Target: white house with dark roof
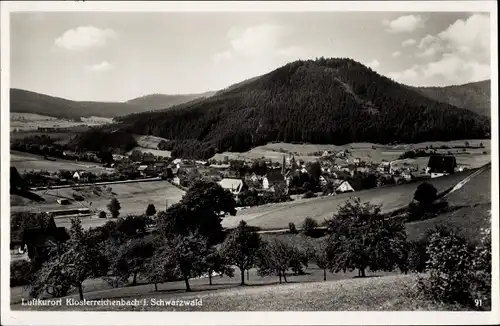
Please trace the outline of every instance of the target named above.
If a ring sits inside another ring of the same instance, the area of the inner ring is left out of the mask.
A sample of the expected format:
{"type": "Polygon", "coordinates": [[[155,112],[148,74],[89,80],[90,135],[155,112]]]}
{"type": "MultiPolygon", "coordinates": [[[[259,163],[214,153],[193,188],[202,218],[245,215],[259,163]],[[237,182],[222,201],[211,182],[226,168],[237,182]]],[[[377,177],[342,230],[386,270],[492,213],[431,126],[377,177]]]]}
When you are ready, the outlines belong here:
{"type": "Polygon", "coordinates": [[[240,193],[243,189],[245,185],[243,181],[244,180],[233,178],[225,178],[218,182],[221,186],[223,189],[228,190],[237,198],[240,193]]]}

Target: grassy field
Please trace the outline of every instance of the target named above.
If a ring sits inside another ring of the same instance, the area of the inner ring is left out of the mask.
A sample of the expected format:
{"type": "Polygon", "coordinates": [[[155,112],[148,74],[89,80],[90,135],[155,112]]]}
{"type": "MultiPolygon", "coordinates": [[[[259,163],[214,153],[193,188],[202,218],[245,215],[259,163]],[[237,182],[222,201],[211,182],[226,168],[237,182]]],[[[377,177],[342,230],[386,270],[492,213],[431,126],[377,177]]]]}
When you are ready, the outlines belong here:
{"type": "MultiPolygon", "coordinates": [[[[239,211],[236,216],[230,216],[225,218],[222,223],[226,228],[234,227],[238,224],[240,220],[244,220],[250,225],[259,227],[263,229],[277,229],[288,228],[288,223],[293,222],[298,226],[301,225],[306,217],[310,217],[320,222],[329,217],[347,200],[351,197],[359,197],[362,202],[370,201],[373,204],[382,204],[382,210],[385,212],[401,208],[409,204],[419,183],[413,183],[359,191],[360,192],[342,194],[335,196],[314,198],[305,200],[303,199],[291,202],[253,207],[239,211]]],[[[464,178],[474,172],[470,170],[439,178],[429,180],[440,192],[448,189],[454,186],[464,178]]]]}
{"type": "MultiPolygon", "coordinates": [[[[279,284],[263,286],[257,285],[240,287],[236,286],[208,291],[204,289],[189,293],[183,293],[161,290],[157,293],[153,292],[135,294],[129,297],[118,295],[111,298],[140,299],[145,299],[147,305],[130,306],[100,307],[96,306],[88,307],[61,306],[49,307],[28,307],[17,304],[11,306],[11,310],[33,310],[72,311],[76,310],[99,311],[132,311],[224,311],[389,311],[393,310],[406,311],[430,311],[434,310],[447,311],[453,311],[466,310],[462,307],[438,304],[420,298],[415,292],[414,287],[417,279],[416,275],[393,275],[391,276],[348,279],[333,281],[279,284]],[[175,300],[190,300],[197,299],[202,301],[202,306],[192,307],[175,307],[155,306],[152,299],[175,300]]],[[[110,298],[110,296],[96,293],[87,295],[88,299],[110,298]]]]}
{"type": "Polygon", "coordinates": [[[11,166],[16,167],[20,174],[26,171],[38,171],[42,170],[50,172],[57,172],[62,169],[67,170],[80,170],[89,171],[95,173],[100,173],[106,170],[101,164],[86,162],[80,162],[61,159],[57,158],[56,161],[52,161],[46,160],[41,156],[23,152],[11,151],[10,154],[10,158],[11,166]]]}
{"type": "MultiPolygon", "coordinates": [[[[436,148],[444,145],[451,148],[437,151],[445,154],[449,151],[457,155],[457,164],[468,166],[475,168],[483,165],[491,160],[490,139],[483,140],[467,140],[471,146],[477,146],[481,143],[486,147],[483,149],[467,149],[466,153],[459,149],[453,149],[452,146],[464,146],[466,140],[462,140],[446,142],[429,142],[413,144],[389,145],[383,145],[371,143],[353,143],[340,146],[333,145],[276,143],[272,143],[254,148],[248,152],[240,153],[227,152],[216,154],[213,158],[219,160],[223,160],[225,156],[234,159],[256,159],[264,157],[281,163],[284,154],[293,153],[297,159],[301,159],[305,161],[311,161],[316,160],[318,156],[311,155],[312,153],[326,150],[331,151],[338,151],[348,149],[351,153],[351,157],[360,159],[367,162],[379,163],[383,160],[391,161],[396,159],[406,151],[410,150],[423,149],[427,146],[432,146],[436,148]],[[489,154],[481,154],[485,151],[489,154]]],[[[420,168],[424,168],[428,162],[428,158],[418,158],[417,162],[420,168]]]]}
{"type": "Polygon", "coordinates": [[[138,135],[134,135],[134,137],[138,145],[138,146],[132,149],[129,153],[130,153],[134,150],[138,150],[144,153],[150,152],[156,156],[171,157],[171,152],[164,150],[158,150],[158,144],[162,141],[167,141],[167,139],[159,137],[154,136],[138,135]]]}
{"type": "Polygon", "coordinates": [[[12,131],[16,130],[23,131],[36,130],[40,127],[45,128],[67,128],[81,125],[94,126],[111,123],[113,119],[100,117],[94,117],[82,118],[82,122],[77,122],[69,120],[60,119],[53,117],[29,113],[22,113],[10,112],[10,130],[12,131]]]}
{"type": "MultiPolygon", "coordinates": [[[[87,207],[96,212],[103,211],[108,211],[106,207],[111,198],[115,197],[119,200],[122,207],[120,211],[121,216],[125,216],[129,214],[142,214],[145,210],[148,204],[153,204],[159,210],[164,210],[167,199],[169,205],[173,204],[179,201],[185,192],[165,181],[152,181],[148,182],[142,182],[119,184],[100,186],[101,191],[94,192],[92,187],[87,187],[75,188],[83,190],[76,190],[73,188],[56,189],[51,189],[43,191],[36,191],[35,193],[43,198],[44,202],[35,204],[24,198],[18,198],[14,202],[11,195],[11,211],[47,211],[63,209],[87,207]],[[62,206],[56,203],[57,198],[64,197],[72,197],[73,192],[81,195],[86,199],[82,202],[73,202],[69,205],[62,206]],[[109,186],[112,191],[108,191],[109,186]]],[[[97,226],[104,223],[106,220],[93,217],[91,218],[82,218],[82,223],[84,227],[97,226]]],[[[58,226],[68,226],[70,222],[68,218],[58,218],[56,222],[58,226]]]]}

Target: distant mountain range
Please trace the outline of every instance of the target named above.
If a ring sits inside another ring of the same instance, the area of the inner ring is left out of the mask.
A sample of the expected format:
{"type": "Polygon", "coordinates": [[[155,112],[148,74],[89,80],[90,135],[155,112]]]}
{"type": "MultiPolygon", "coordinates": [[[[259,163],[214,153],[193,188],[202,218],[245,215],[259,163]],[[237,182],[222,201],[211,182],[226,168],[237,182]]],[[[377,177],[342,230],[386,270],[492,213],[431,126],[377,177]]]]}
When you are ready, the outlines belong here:
{"type": "Polygon", "coordinates": [[[173,107],[166,111],[135,114],[118,119],[122,129],[132,133],[152,135],[174,140],[165,145],[176,155],[186,157],[211,157],[215,152],[232,151],[240,152],[273,141],[339,144],[368,141],[378,143],[430,141],[489,137],[490,119],[469,110],[434,100],[422,91],[398,83],[351,59],[322,59],[295,61],[268,73],[237,84],[210,97],[173,107]]]}
{"type": "Polygon", "coordinates": [[[83,117],[97,116],[110,118],[148,111],[166,109],[187,102],[215,94],[215,92],[209,92],[201,94],[171,95],[156,94],[148,95],[130,100],[126,102],[104,102],[74,101],[19,89],[10,89],[10,112],[25,113],[32,113],[59,118],[77,120],[83,117]]]}
{"type": "Polygon", "coordinates": [[[482,115],[490,116],[491,106],[491,80],[485,80],[479,82],[469,83],[462,85],[457,85],[441,87],[412,87],[424,95],[437,101],[450,104],[457,107],[467,109],[482,115]]]}

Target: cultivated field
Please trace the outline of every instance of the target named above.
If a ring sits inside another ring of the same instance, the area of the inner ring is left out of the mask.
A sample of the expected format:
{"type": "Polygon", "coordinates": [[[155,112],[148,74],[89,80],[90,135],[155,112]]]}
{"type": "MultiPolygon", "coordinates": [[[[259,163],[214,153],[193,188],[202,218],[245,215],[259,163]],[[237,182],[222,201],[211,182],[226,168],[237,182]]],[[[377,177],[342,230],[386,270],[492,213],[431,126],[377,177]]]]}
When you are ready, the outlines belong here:
{"type": "MultiPolygon", "coordinates": [[[[383,160],[391,161],[396,159],[406,151],[410,150],[423,149],[427,146],[437,148],[444,145],[450,147],[450,149],[441,149],[436,152],[443,153],[452,152],[457,158],[457,164],[475,168],[483,165],[491,160],[490,138],[484,140],[463,140],[444,142],[429,142],[413,144],[387,145],[383,145],[371,143],[354,143],[341,146],[332,145],[310,144],[270,143],[266,145],[254,148],[247,152],[242,153],[226,152],[215,155],[212,159],[223,160],[225,156],[231,159],[240,159],[245,160],[262,158],[271,159],[272,161],[281,162],[285,154],[291,153],[295,155],[296,159],[301,159],[306,162],[316,160],[319,156],[310,155],[315,152],[332,151],[338,151],[348,149],[351,153],[349,158],[359,158],[366,162],[380,163],[383,160]],[[472,146],[477,146],[481,143],[484,145],[485,149],[467,149],[465,153],[460,149],[453,149],[452,146],[463,146],[466,141],[472,146]],[[485,150],[488,154],[482,154],[485,150]]],[[[428,157],[416,159],[420,169],[427,165],[428,157]]],[[[338,159],[338,163],[344,163],[343,160],[338,159]]]]}
{"type": "Polygon", "coordinates": [[[11,166],[16,167],[20,174],[26,171],[41,171],[56,172],[62,169],[65,170],[82,170],[96,173],[100,173],[106,170],[102,165],[96,163],[65,160],[57,158],[56,161],[51,161],[43,159],[43,157],[38,155],[23,152],[11,151],[10,156],[11,166]]]}
{"type": "Polygon", "coordinates": [[[95,117],[81,118],[81,122],[60,119],[53,117],[29,113],[22,113],[10,112],[10,132],[19,130],[20,131],[37,130],[39,127],[44,128],[67,128],[81,125],[94,126],[111,123],[113,119],[100,117],[95,117]]]}
{"type": "MultiPolygon", "coordinates": [[[[263,229],[281,229],[288,228],[288,223],[293,222],[299,227],[307,216],[321,222],[326,218],[331,217],[334,212],[351,197],[359,197],[362,202],[370,201],[373,204],[382,204],[382,211],[386,212],[401,208],[409,204],[419,183],[410,183],[412,184],[397,185],[337,195],[338,196],[321,197],[284,203],[253,207],[239,211],[236,216],[230,216],[223,219],[222,225],[229,228],[236,226],[240,220],[244,220],[250,225],[259,227],[263,229]]],[[[460,181],[475,171],[470,170],[443,177],[429,180],[440,192],[448,189],[454,186],[460,181]]]]}
{"type": "MultiPolygon", "coordinates": [[[[110,202],[111,198],[115,197],[119,200],[121,205],[120,216],[125,216],[131,214],[140,214],[144,213],[148,204],[153,204],[157,210],[164,210],[167,200],[169,205],[176,203],[182,198],[185,192],[166,181],[151,181],[147,182],[141,182],[114,184],[95,187],[90,186],[84,187],[57,189],[52,189],[41,191],[35,191],[34,193],[42,197],[45,201],[40,203],[35,203],[27,199],[16,196],[11,196],[11,211],[38,211],[42,212],[55,210],[79,208],[88,208],[95,212],[105,211],[109,214],[108,210],[106,206],[110,202]],[[55,201],[59,198],[72,198],[73,192],[83,196],[85,200],[81,202],[72,201],[70,205],[60,205],[55,201]]],[[[82,223],[85,227],[98,226],[105,223],[107,219],[100,219],[93,215],[92,217],[82,218],[82,223]]],[[[70,218],[57,218],[56,222],[58,226],[70,226],[70,218]]]]}

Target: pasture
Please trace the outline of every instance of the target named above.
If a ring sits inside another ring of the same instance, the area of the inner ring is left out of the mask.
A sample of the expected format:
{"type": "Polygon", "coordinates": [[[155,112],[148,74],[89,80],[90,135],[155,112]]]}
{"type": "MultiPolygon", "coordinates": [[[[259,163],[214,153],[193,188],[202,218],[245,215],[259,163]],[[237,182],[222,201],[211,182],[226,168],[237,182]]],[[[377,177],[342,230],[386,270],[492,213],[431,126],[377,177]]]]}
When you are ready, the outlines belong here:
{"type": "MultiPolygon", "coordinates": [[[[382,211],[387,212],[402,208],[409,204],[413,198],[413,194],[420,183],[411,183],[408,184],[389,186],[333,196],[304,199],[283,203],[252,207],[247,209],[240,210],[235,216],[229,216],[223,219],[222,226],[229,228],[236,227],[240,220],[245,220],[249,225],[259,227],[264,230],[269,229],[283,229],[288,228],[288,223],[293,222],[298,227],[301,225],[306,217],[310,217],[321,223],[326,217],[331,217],[334,212],[351,197],[359,197],[362,202],[369,202],[373,204],[382,205],[382,211]]],[[[436,187],[439,192],[446,190],[454,186],[460,181],[475,171],[469,170],[438,178],[427,180],[436,187]]]]}
{"type": "MultiPolygon", "coordinates": [[[[451,149],[438,149],[437,153],[445,153],[452,152],[457,158],[458,165],[464,165],[472,168],[476,168],[485,164],[491,160],[491,139],[478,139],[480,140],[461,140],[445,142],[428,142],[412,144],[385,145],[370,143],[353,143],[340,146],[324,144],[301,144],[279,143],[269,143],[265,145],[256,147],[244,153],[226,152],[217,154],[211,159],[222,160],[227,156],[230,159],[250,160],[264,158],[277,162],[281,162],[284,155],[290,153],[295,155],[296,159],[303,159],[305,162],[317,160],[320,156],[312,154],[316,152],[322,152],[326,150],[336,152],[348,149],[351,153],[348,158],[358,158],[366,162],[379,163],[383,160],[390,161],[395,160],[406,151],[421,149],[432,146],[435,148],[442,146],[447,146],[451,149]],[[464,146],[465,141],[469,142],[470,146],[477,146],[482,143],[485,149],[467,149],[465,153],[462,149],[451,148],[454,146],[464,146]],[[488,154],[482,154],[485,150],[488,154]]],[[[426,168],[428,157],[416,159],[420,168],[426,168]]],[[[337,163],[346,163],[339,159],[337,163]]]]}
{"type": "MultiPolygon", "coordinates": [[[[383,311],[400,310],[407,311],[464,310],[463,307],[439,304],[430,302],[419,297],[414,288],[417,281],[417,275],[394,275],[379,277],[375,275],[363,279],[350,277],[340,280],[305,282],[294,281],[294,277],[290,277],[291,283],[285,284],[251,284],[247,286],[239,286],[235,284],[222,286],[216,285],[210,286],[206,285],[189,293],[184,293],[171,289],[166,289],[160,284],[158,292],[154,292],[152,285],[121,288],[90,293],[86,294],[86,299],[95,300],[110,298],[117,299],[146,299],[147,305],[129,306],[91,306],[87,307],[66,305],[63,299],[63,306],[37,307],[30,307],[19,304],[10,305],[12,310],[79,311],[184,311],[333,311],[383,311]],[[202,306],[192,307],[155,306],[152,299],[175,300],[189,300],[198,299],[202,301],[202,306]]],[[[220,282],[215,277],[214,282],[220,282]]]]}
{"type": "Polygon", "coordinates": [[[42,156],[23,152],[11,151],[10,154],[10,158],[11,166],[16,167],[20,174],[26,171],[40,171],[57,172],[60,170],[82,170],[95,173],[101,173],[107,170],[101,165],[96,163],[66,160],[57,158],[56,161],[45,160],[42,156]]]}

